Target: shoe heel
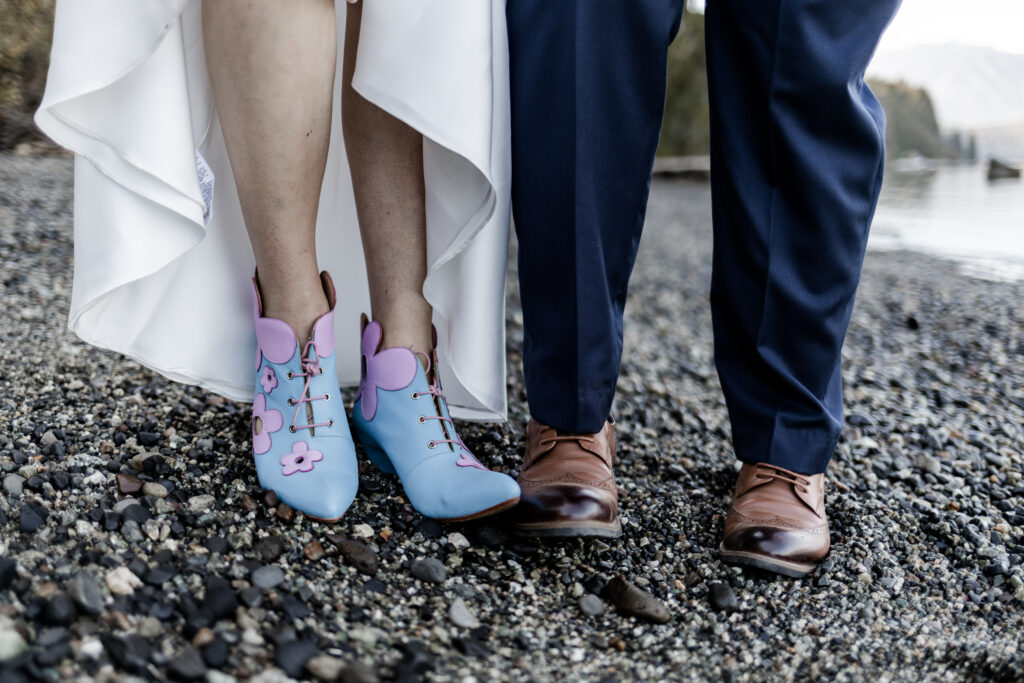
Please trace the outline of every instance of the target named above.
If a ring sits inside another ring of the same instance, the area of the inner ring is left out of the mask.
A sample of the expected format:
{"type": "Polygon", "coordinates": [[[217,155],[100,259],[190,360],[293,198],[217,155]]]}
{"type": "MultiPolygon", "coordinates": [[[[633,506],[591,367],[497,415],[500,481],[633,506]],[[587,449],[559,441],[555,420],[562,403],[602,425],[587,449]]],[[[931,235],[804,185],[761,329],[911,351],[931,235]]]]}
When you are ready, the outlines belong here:
{"type": "Polygon", "coordinates": [[[362,444],[365,455],[381,472],[388,474],[395,474],[396,471],[385,452],[376,445],[364,440],[362,444]]]}

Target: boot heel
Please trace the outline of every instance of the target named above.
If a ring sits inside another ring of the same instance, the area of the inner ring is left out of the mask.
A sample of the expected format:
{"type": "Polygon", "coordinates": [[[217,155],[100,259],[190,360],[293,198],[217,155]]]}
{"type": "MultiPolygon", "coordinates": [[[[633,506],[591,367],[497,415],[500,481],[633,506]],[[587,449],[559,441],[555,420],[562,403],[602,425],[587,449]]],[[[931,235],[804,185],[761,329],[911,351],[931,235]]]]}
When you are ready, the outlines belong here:
{"type": "Polygon", "coordinates": [[[367,458],[376,465],[381,472],[388,474],[395,474],[396,470],[392,464],[384,451],[375,444],[371,444],[364,440],[362,442],[364,452],[367,458]]]}

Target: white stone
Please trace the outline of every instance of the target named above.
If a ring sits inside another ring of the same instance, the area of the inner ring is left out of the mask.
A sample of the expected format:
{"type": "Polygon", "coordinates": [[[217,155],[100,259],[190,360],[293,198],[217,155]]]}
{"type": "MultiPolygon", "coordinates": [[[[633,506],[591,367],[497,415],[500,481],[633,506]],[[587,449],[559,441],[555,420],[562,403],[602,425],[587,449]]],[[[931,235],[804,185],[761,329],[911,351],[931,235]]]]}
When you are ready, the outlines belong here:
{"type": "Polygon", "coordinates": [[[352,533],[353,537],[364,539],[371,538],[374,534],[373,529],[369,524],[361,523],[354,526],[352,533]]]}
{"type": "Polygon", "coordinates": [[[132,572],[127,567],[121,566],[110,570],[106,573],[105,578],[107,584],[112,593],[120,595],[132,595],[135,588],[142,586],[142,581],[132,572]]]}
{"type": "Polygon", "coordinates": [[[93,659],[98,659],[103,654],[104,650],[103,646],[100,640],[94,638],[90,638],[82,641],[79,651],[83,656],[93,659]]]}
{"type": "Polygon", "coordinates": [[[479,621],[469,609],[462,598],[457,598],[451,605],[449,611],[449,617],[456,626],[469,629],[479,627],[479,621]]]}
{"type": "Polygon", "coordinates": [[[458,532],[449,533],[447,540],[451,544],[457,549],[461,549],[470,547],[470,543],[464,535],[458,532]]]}
{"type": "Polygon", "coordinates": [[[29,647],[20,634],[12,628],[4,631],[0,631],[0,664],[14,659],[20,655],[29,647]]]}
{"type": "Polygon", "coordinates": [[[306,670],[316,678],[325,681],[334,681],[339,678],[342,670],[345,666],[344,660],[326,655],[318,655],[309,660],[306,664],[306,670]]]}
{"type": "Polygon", "coordinates": [[[216,499],[213,495],[207,494],[203,494],[189,498],[187,504],[189,511],[198,513],[210,510],[216,504],[216,499]]]}

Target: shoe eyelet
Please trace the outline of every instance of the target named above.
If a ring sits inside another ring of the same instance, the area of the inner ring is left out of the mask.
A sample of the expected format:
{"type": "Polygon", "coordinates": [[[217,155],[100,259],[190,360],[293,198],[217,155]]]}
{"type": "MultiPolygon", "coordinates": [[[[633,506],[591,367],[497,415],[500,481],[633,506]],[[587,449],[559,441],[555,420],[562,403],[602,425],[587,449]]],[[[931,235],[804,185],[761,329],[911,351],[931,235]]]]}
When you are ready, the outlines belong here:
{"type": "Polygon", "coordinates": [[[323,397],[324,402],[325,401],[329,401],[330,400],[330,396],[329,393],[325,393],[323,397]]]}
{"type": "Polygon", "coordinates": [[[420,396],[421,395],[417,392],[412,392],[411,397],[415,400],[419,398],[420,396]]]}
{"type": "Polygon", "coordinates": [[[428,448],[433,449],[436,447],[436,443],[433,441],[431,441],[427,443],[428,448]]]}
{"type": "Polygon", "coordinates": [[[287,403],[289,406],[293,406],[297,404],[293,398],[288,398],[287,403]]]}
{"type": "Polygon", "coordinates": [[[289,381],[290,380],[294,378],[294,373],[290,371],[286,373],[286,377],[289,381]]]}
{"type": "Polygon", "coordinates": [[[420,416],[418,419],[418,421],[420,424],[424,424],[426,422],[426,418],[424,416],[420,416]]]}
{"type": "Polygon", "coordinates": [[[290,425],[289,428],[289,432],[294,434],[296,432],[296,428],[294,425],[290,425]]]}
{"type": "Polygon", "coordinates": [[[333,419],[329,419],[328,422],[328,427],[333,427],[334,425],[334,421],[333,419]]]}
{"type": "Polygon", "coordinates": [[[324,371],[322,367],[318,369],[318,375],[323,375],[324,373],[324,371]]]}

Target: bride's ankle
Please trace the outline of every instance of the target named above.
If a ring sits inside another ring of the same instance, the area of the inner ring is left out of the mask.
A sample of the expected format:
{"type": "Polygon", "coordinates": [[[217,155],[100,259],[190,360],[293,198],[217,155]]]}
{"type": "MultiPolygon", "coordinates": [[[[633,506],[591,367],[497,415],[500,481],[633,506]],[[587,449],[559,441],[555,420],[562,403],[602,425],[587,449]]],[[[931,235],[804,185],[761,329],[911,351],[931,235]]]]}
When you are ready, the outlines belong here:
{"type": "Polygon", "coordinates": [[[261,293],[263,301],[263,316],[281,320],[289,325],[294,332],[298,341],[302,343],[311,338],[312,330],[317,319],[330,310],[328,302],[322,288],[315,292],[307,292],[267,291],[266,287],[261,285],[261,293]]]}

